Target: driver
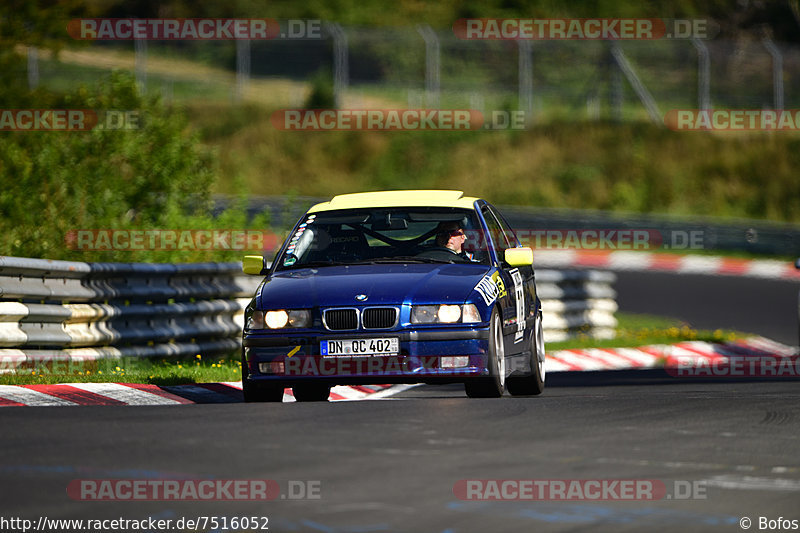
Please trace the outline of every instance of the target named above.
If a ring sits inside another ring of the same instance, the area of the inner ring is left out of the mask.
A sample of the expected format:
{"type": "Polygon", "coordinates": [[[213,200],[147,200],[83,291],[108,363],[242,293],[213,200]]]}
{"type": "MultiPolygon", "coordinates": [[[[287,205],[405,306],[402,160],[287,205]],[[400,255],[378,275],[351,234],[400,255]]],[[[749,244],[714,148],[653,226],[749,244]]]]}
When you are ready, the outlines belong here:
{"type": "Polygon", "coordinates": [[[462,249],[464,243],[467,239],[464,230],[458,221],[445,221],[438,224],[435,241],[438,246],[449,250],[463,259],[469,261],[473,261],[473,254],[466,252],[462,249]]]}

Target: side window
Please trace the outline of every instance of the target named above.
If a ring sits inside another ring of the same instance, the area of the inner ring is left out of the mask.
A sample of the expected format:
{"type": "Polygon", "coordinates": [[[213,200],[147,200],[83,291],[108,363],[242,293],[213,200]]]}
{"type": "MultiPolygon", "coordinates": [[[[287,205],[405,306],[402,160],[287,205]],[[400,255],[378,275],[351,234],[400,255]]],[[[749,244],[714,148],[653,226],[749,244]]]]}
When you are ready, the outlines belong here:
{"type": "Polygon", "coordinates": [[[488,207],[484,207],[481,212],[487,225],[492,242],[500,257],[502,258],[504,250],[510,247],[508,240],[506,238],[505,233],[494,215],[489,209],[488,207]]]}
{"type": "Polygon", "coordinates": [[[510,226],[501,214],[492,206],[490,209],[493,214],[494,214],[500,225],[506,238],[509,247],[519,247],[519,242],[510,226]]]}

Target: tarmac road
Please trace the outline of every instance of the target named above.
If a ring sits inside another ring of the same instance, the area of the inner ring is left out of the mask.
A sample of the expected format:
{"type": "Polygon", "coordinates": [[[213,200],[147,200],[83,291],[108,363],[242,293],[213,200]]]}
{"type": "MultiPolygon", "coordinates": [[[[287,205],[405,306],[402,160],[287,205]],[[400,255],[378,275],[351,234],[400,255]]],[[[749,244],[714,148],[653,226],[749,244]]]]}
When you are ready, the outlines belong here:
{"type": "Polygon", "coordinates": [[[148,518],[267,516],[269,531],[376,532],[661,531],[740,531],[740,518],[800,519],[800,430],[800,390],[796,381],[702,382],[670,378],[660,370],[550,374],[545,394],[536,398],[466,399],[461,386],[417,387],[391,400],[308,404],[212,404],[176,407],[0,408],[0,491],[0,516],[64,518],[148,518]],[[269,479],[277,482],[284,497],[289,495],[289,484],[319,490],[319,499],[277,499],[267,502],[75,501],[65,491],[73,479],[184,479],[193,477],[223,479],[269,479]],[[673,499],[622,501],[463,501],[453,493],[458,480],[656,480],[673,499]]]}
{"type": "Polygon", "coordinates": [[[627,271],[617,273],[618,278],[614,286],[620,311],[653,314],[678,318],[687,321],[697,329],[709,329],[724,328],[759,334],[785,344],[798,346],[798,292],[800,285],[797,281],[753,278],[740,276],[693,275],[658,272],[645,272],[627,271]]]}

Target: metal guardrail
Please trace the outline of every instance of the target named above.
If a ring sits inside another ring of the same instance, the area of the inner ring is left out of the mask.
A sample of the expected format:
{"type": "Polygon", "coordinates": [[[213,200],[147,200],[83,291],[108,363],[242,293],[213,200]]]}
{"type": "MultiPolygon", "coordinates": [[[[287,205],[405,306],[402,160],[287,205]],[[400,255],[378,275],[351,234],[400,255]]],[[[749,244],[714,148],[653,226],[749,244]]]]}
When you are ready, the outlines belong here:
{"type": "Polygon", "coordinates": [[[155,264],[135,263],[86,263],[10,257],[0,257],[0,357],[6,369],[39,359],[94,359],[127,357],[174,356],[228,353],[239,349],[244,310],[260,280],[243,274],[239,263],[155,264]]]}
{"type": "MultiPolygon", "coordinates": [[[[229,353],[239,349],[244,310],[262,278],[242,274],[240,263],[151,264],[145,263],[86,263],[0,256],[0,361],[5,370],[38,360],[79,360],[130,357],[170,357],[229,353]]],[[[611,272],[538,270],[537,287],[543,304],[545,339],[551,342],[565,339],[580,333],[597,338],[614,337],[616,295],[611,285],[616,278],[611,272]]]]}
{"type": "Polygon", "coordinates": [[[617,322],[614,314],[617,310],[616,293],[612,286],[616,279],[614,272],[583,270],[571,270],[565,271],[537,269],[536,274],[537,291],[542,303],[544,338],[546,342],[557,342],[574,337],[580,334],[599,339],[606,339],[615,337],[617,322]]]}

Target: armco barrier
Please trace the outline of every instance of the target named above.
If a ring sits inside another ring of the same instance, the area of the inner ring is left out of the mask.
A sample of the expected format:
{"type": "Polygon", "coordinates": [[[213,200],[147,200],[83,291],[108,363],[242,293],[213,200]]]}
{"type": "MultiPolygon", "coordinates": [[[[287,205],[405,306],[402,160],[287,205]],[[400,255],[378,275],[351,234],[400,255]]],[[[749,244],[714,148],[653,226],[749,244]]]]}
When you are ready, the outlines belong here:
{"type": "MultiPolygon", "coordinates": [[[[244,309],[262,278],[243,274],[239,263],[156,264],[140,263],[85,263],[0,256],[0,359],[5,370],[39,359],[77,360],[126,357],[214,355],[239,349],[244,309]]],[[[614,336],[616,303],[612,284],[616,278],[611,272],[538,270],[537,287],[543,303],[545,341],[560,341],[580,333],[599,338],[614,336]]]]}
{"type": "Polygon", "coordinates": [[[5,370],[39,359],[81,360],[103,358],[194,355],[199,353],[211,355],[231,352],[239,349],[244,310],[260,280],[243,274],[239,263],[158,264],[132,263],[87,263],[8,257],[0,257],[0,356],[5,370]]]}
{"type": "Polygon", "coordinates": [[[571,270],[565,271],[536,269],[537,290],[542,303],[544,337],[546,342],[557,342],[582,334],[595,338],[614,338],[617,323],[614,314],[617,310],[616,293],[612,286],[617,277],[613,272],[584,270],[571,270]]]}

